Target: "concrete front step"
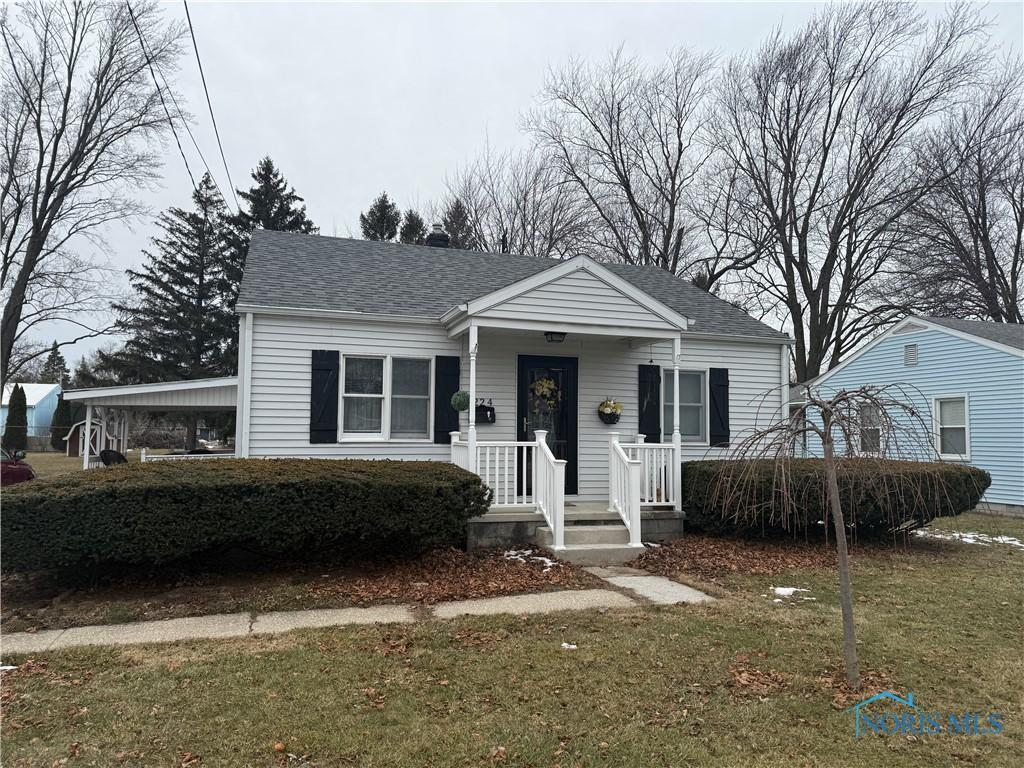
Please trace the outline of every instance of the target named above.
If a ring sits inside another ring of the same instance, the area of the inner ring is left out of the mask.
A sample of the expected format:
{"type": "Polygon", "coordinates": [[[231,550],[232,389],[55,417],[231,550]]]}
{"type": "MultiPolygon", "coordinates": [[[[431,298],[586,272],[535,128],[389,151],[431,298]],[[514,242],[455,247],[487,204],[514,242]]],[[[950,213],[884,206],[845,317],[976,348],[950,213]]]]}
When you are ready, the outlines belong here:
{"type": "MultiPolygon", "coordinates": [[[[625,545],[629,543],[629,532],[622,524],[617,525],[566,525],[564,529],[565,545],[625,545]]],[[[550,547],[553,542],[553,536],[550,527],[545,525],[538,527],[536,535],[541,542],[550,547]]]]}
{"type": "Polygon", "coordinates": [[[584,566],[619,565],[633,560],[644,550],[643,546],[634,547],[627,545],[601,544],[579,544],[575,545],[568,545],[563,549],[555,551],[555,555],[560,559],[584,566]]]}

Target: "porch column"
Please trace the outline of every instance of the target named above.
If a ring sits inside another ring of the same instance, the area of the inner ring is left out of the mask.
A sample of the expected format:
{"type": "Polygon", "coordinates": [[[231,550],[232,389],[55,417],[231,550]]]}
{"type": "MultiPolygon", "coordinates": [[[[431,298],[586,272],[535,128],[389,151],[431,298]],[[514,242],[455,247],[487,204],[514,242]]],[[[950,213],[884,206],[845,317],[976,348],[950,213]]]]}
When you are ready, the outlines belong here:
{"type": "Polygon", "coordinates": [[[674,396],[672,442],[673,448],[672,481],[675,511],[679,512],[682,508],[681,500],[682,496],[681,487],[681,462],[682,458],[681,447],[680,418],[680,378],[681,338],[677,335],[673,340],[673,388],[674,396]]]}
{"type": "Polygon", "coordinates": [[[81,438],[80,449],[83,449],[83,470],[89,469],[90,442],[92,435],[92,405],[87,402],[85,420],[83,427],[83,432],[81,438]]]}
{"type": "Polygon", "coordinates": [[[471,324],[468,331],[469,359],[470,363],[469,372],[469,398],[468,421],[468,467],[469,471],[476,473],[478,469],[477,464],[477,451],[476,444],[477,440],[475,422],[476,388],[476,363],[478,344],[478,326],[471,324]]]}

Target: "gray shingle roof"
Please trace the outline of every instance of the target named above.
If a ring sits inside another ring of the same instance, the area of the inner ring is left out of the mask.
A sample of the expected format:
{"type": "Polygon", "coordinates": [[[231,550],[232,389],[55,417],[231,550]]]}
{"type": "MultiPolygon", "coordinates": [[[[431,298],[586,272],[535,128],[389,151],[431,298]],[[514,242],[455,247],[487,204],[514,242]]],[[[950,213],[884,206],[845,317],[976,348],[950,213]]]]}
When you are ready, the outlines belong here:
{"type": "MultiPolygon", "coordinates": [[[[438,318],[450,309],[559,264],[558,260],[440,248],[260,230],[253,233],[239,297],[240,305],[316,309],[438,318]]],[[[656,267],[636,267],[620,264],[605,264],[610,270],[670,308],[693,320],[692,332],[783,339],[787,336],[767,326],[736,307],[656,267]]]]}
{"type": "Polygon", "coordinates": [[[922,317],[926,321],[961,332],[1006,345],[1024,351],[1024,325],[948,318],[928,317],[922,317]]]}

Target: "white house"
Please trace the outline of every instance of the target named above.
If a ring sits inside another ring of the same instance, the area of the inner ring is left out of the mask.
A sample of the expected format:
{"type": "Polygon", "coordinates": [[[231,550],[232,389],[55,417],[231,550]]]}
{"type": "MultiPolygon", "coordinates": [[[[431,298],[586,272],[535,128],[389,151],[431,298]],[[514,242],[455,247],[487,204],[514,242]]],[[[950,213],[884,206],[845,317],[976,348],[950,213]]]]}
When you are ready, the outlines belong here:
{"type": "Polygon", "coordinates": [[[647,521],[679,518],[679,469],[681,461],[720,456],[739,435],[784,413],[788,402],[788,338],[727,303],[657,268],[598,263],[584,256],[562,261],[449,249],[444,233],[433,232],[426,247],[258,230],[253,235],[237,308],[240,318],[239,373],[236,378],[78,391],[66,396],[97,409],[222,407],[230,398],[237,409],[236,454],[245,457],[389,458],[451,461],[479,474],[494,490],[493,522],[543,523],[541,533],[557,549],[592,540],[574,522],[612,519],[606,538],[641,547],[641,510],[646,531],[671,524],[647,521]],[[624,406],[618,424],[605,424],[597,406],[608,397],[624,406]],[[459,414],[450,406],[451,396],[461,389],[481,408],[459,414]]]}

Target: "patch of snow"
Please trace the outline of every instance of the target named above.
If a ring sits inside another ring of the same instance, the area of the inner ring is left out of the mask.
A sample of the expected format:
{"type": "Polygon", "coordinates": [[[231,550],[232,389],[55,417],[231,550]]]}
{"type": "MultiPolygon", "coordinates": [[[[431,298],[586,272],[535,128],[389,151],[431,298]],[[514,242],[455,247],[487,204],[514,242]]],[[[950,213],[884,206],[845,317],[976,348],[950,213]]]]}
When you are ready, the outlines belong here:
{"type": "Polygon", "coordinates": [[[663,546],[662,544],[654,542],[643,542],[643,545],[648,548],[659,548],[663,546]]]}
{"type": "Polygon", "coordinates": [[[540,555],[534,554],[535,550],[529,549],[524,550],[508,550],[504,552],[504,558],[508,560],[512,560],[526,564],[533,562],[542,564],[544,567],[542,572],[546,573],[556,567],[561,567],[562,564],[556,561],[540,555]]]}
{"type": "Polygon", "coordinates": [[[793,587],[774,587],[773,585],[772,590],[775,595],[782,597],[793,597],[796,592],[808,592],[808,589],[793,587]]]}
{"type": "Polygon", "coordinates": [[[1024,542],[1014,537],[998,535],[992,536],[977,532],[949,532],[925,529],[919,529],[912,532],[919,537],[953,541],[960,541],[964,543],[988,546],[995,544],[1000,544],[1024,549],[1024,542]]]}
{"type": "Polygon", "coordinates": [[[560,647],[564,650],[577,650],[577,645],[566,642],[562,642],[560,647]]]}
{"type": "Polygon", "coordinates": [[[17,667],[16,666],[8,665],[4,665],[0,666],[0,671],[9,671],[17,669],[17,667]]]}

